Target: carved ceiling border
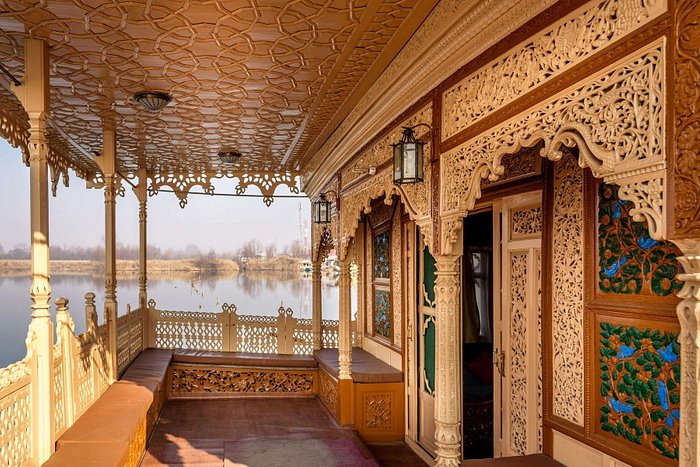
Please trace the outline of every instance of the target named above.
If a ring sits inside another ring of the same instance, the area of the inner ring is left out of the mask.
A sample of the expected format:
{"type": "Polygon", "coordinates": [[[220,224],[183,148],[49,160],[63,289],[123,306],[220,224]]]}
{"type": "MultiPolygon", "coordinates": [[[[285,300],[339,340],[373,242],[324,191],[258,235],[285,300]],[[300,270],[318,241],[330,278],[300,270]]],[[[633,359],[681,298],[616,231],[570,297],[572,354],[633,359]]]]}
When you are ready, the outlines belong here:
{"type": "Polygon", "coordinates": [[[238,183],[235,188],[236,195],[243,195],[249,186],[255,186],[260,189],[264,203],[269,207],[274,200],[274,194],[278,186],[286,185],[292,194],[299,194],[299,189],[297,183],[297,174],[289,172],[280,173],[272,172],[244,172],[227,174],[202,172],[189,173],[183,172],[181,173],[156,173],[149,176],[150,180],[147,190],[149,196],[156,196],[163,187],[170,188],[178,198],[180,207],[184,209],[187,204],[187,198],[191,190],[199,185],[206,194],[215,195],[215,188],[211,180],[223,178],[238,178],[238,183]]]}
{"type": "Polygon", "coordinates": [[[501,157],[542,140],[544,146],[540,155],[556,161],[562,156],[561,147],[579,146],[579,165],[589,167],[596,176],[621,185],[620,196],[635,203],[633,214],[638,219],[647,218],[652,238],[660,239],[665,237],[664,188],[666,178],[664,93],[666,40],[663,38],[629,56],[582,83],[490,130],[441,155],[441,221],[442,227],[441,250],[448,253],[458,239],[461,220],[470,211],[481,194],[481,179],[497,180],[503,172],[501,157]]]}
{"type": "Polygon", "coordinates": [[[426,95],[465,63],[470,61],[524,24],[531,18],[554,4],[555,0],[524,0],[503,2],[496,0],[477,1],[454,0],[442,0],[387,69],[362,98],[338,128],[304,167],[304,176],[310,193],[314,194],[324,182],[362,143],[381,131],[384,122],[391,121],[420,97],[426,95]],[[458,63],[454,57],[462,57],[458,63]]]}
{"type": "Polygon", "coordinates": [[[520,44],[487,65],[477,70],[443,92],[442,121],[442,137],[444,141],[455,136],[467,128],[528,92],[555,78],[603,49],[625,37],[633,31],[663,14],[667,9],[666,1],[649,2],[644,0],[604,0],[588,4],[520,44]]]}

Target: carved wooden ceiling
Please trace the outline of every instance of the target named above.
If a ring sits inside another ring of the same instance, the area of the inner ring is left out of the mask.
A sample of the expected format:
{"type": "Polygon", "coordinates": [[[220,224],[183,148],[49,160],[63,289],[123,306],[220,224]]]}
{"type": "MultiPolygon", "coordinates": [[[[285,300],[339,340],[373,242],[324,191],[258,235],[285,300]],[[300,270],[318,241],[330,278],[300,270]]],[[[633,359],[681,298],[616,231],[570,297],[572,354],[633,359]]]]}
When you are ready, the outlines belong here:
{"type": "MultiPolygon", "coordinates": [[[[16,78],[23,79],[22,46],[25,36],[45,38],[50,43],[52,99],[51,125],[54,137],[75,157],[83,159],[102,148],[102,121],[114,121],[117,130],[119,169],[129,175],[145,164],[150,173],[228,173],[245,170],[299,171],[314,149],[321,145],[355,103],[355,97],[375,80],[427,16],[439,0],[162,0],[136,1],[104,0],[0,0],[0,61],[16,78]],[[144,89],[168,92],[174,101],[159,113],[146,112],[131,97],[144,89]],[[215,154],[222,149],[236,149],[244,154],[237,166],[223,165],[215,154]]],[[[0,77],[2,100],[12,99],[7,81],[0,77]]]]}

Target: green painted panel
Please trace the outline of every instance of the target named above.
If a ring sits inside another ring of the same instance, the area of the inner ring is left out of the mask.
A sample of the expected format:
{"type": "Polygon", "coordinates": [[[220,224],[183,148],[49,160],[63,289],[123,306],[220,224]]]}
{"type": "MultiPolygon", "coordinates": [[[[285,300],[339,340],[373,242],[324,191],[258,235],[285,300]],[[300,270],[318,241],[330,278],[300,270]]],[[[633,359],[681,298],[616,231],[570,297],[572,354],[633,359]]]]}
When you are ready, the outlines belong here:
{"type": "Polygon", "coordinates": [[[678,333],[647,328],[639,329],[635,327],[602,322],[600,328],[599,386],[603,401],[600,407],[600,422],[602,430],[631,443],[639,445],[673,459],[679,459],[680,380],[681,375],[679,356],[678,333]]]}
{"type": "Polygon", "coordinates": [[[424,391],[433,394],[435,387],[435,321],[433,317],[426,315],[425,314],[423,324],[423,347],[424,365],[423,370],[425,375],[424,384],[424,391]]]}
{"type": "Polygon", "coordinates": [[[424,246],[423,251],[423,284],[428,298],[423,297],[423,302],[424,306],[430,306],[435,300],[435,289],[434,291],[435,284],[436,262],[427,247],[424,246]]]}

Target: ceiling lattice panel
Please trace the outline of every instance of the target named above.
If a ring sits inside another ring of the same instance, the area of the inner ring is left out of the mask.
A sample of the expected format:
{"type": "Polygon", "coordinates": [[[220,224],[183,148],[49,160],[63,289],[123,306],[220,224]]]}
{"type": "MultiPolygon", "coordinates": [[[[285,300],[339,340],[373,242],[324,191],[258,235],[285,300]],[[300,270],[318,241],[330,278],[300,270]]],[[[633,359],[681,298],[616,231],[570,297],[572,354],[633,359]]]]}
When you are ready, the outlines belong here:
{"type": "Polygon", "coordinates": [[[46,38],[51,46],[52,124],[71,139],[74,153],[83,155],[101,151],[102,121],[114,121],[117,129],[120,169],[132,175],[143,164],[153,173],[202,172],[226,173],[243,170],[297,171],[312,145],[342,108],[354,104],[347,99],[359,86],[370,66],[384,68],[393,56],[384,50],[394,37],[411,37],[401,26],[415,28],[421,21],[407,21],[410,15],[426,15],[438,0],[167,0],[135,1],[103,0],[52,0],[36,1],[0,0],[0,60],[20,80],[23,73],[22,46],[25,36],[46,38]],[[145,111],[131,97],[144,89],[168,92],[174,101],[158,114],[145,111]],[[215,154],[222,149],[238,149],[244,156],[236,167],[222,165],[215,154]]]}

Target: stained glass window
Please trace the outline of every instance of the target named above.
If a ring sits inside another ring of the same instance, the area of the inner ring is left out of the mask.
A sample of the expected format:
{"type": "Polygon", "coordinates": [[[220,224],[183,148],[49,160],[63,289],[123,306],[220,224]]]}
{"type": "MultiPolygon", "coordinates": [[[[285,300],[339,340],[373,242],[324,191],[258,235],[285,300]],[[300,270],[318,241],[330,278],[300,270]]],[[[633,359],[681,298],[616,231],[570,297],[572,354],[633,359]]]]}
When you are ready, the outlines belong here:
{"type": "Polygon", "coordinates": [[[373,247],[373,255],[374,277],[381,279],[388,279],[390,275],[390,236],[388,231],[381,233],[374,236],[373,247]]]}
{"type": "Polygon", "coordinates": [[[374,330],[376,335],[391,339],[391,309],[390,292],[386,290],[375,289],[374,310],[374,330]]]}

